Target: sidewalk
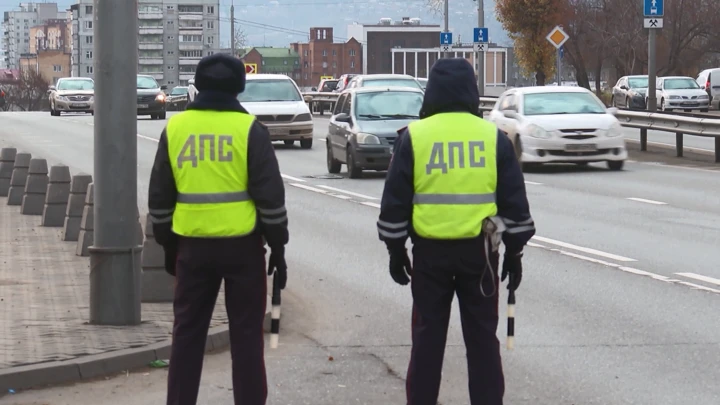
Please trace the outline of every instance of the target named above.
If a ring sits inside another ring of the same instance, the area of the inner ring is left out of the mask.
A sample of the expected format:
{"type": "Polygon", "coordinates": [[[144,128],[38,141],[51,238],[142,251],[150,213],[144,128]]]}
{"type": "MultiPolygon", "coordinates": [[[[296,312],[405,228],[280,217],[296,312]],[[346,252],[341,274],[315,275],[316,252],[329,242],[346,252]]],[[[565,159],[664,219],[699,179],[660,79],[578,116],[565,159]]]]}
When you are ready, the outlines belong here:
{"type": "MultiPolygon", "coordinates": [[[[89,258],[75,255],[76,242],[63,242],[61,238],[62,228],[48,228],[40,226],[41,217],[21,215],[19,206],[8,206],[6,196],[0,199],[0,397],[9,391],[95,377],[146,365],[154,359],[168,359],[173,317],[171,303],[142,304],[143,324],[133,327],[114,327],[89,325],[89,258]]],[[[211,325],[208,350],[218,349],[228,345],[223,291],[221,291],[211,325]]]]}

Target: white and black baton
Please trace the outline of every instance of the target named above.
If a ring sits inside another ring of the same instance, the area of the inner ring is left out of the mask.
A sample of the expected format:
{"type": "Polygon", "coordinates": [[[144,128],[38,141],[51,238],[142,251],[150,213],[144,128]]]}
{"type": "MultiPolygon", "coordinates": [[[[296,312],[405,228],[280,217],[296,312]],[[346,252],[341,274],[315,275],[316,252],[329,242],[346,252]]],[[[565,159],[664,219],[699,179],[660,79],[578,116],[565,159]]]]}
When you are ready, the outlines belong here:
{"type": "Polygon", "coordinates": [[[280,325],[281,309],[281,289],[279,285],[279,279],[276,272],[273,278],[273,292],[271,302],[272,306],[271,309],[271,323],[270,348],[275,350],[278,346],[280,325]]]}
{"type": "Polygon", "coordinates": [[[514,288],[510,287],[509,291],[507,309],[507,350],[513,350],[515,341],[514,340],[515,325],[514,321],[515,315],[515,293],[514,288]]]}

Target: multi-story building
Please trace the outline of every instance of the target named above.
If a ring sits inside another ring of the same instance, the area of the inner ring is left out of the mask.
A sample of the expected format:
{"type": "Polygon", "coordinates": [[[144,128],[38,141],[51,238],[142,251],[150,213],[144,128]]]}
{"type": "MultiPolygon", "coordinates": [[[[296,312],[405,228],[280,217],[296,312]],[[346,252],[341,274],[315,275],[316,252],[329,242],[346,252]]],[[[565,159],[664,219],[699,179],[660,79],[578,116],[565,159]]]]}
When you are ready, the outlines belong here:
{"type": "Polygon", "coordinates": [[[4,49],[0,49],[0,70],[7,69],[6,53],[4,49]]]}
{"type": "Polygon", "coordinates": [[[300,87],[310,87],[318,85],[321,77],[326,76],[338,77],[343,74],[354,73],[358,74],[362,72],[361,68],[363,61],[363,47],[358,40],[352,37],[348,41],[341,43],[335,43],[333,39],[333,28],[325,27],[310,28],[310,39],[308,43],[292,43],[291,48],[299,55],[301,77],[296,81],[300,87]]]}
{"type": "MultiPolygon", "coordinates": [[[[152,76],[161,83],[171,87],[185,85],[194,77],[195,69],[201,58],[219,51],[221,47],[220,40],[219,0],[138,0],[138,73],[152,76]]],[[[72,6],[73,22],[73,76],[94,77],[94,37],[93,0],[80,0],[78,4],[72,6]]]]}
{"type": "Polygon", "coordinates": [[[286,75],[292,78],[297,82],[301,75],[299,57],[296,51],[290,48],[258,47],[254,47],[242,51],[242,60],[247,64],[252,64],[257,67],[257,73],[264,73],[281,74],[286,75]]]}
{"type": "Polygon", "coordinates": [[[71,23],[65,19],[56,19],[52,20],[48,20],[42,25],[35,26],[30,29],[30,40],[29,53],[25,54],[21,54],[20,63],[21,69],[31,68],[36,69],[47,82],[51,85],[56,83],[59,78],[65,77],[69,77],[71,73],[71,64],[72,42],[71,23]]]}
{"type": "Polygon", "coordinates": [[[5,50],[5,63],[7,68],[12,69],[19,69],[21,56],[30,53],[30,29],[34,26],[45,23],[47,20],[64,19],[66,15],[64,12],[59,12],[56,3],[20,3],[18,10],[4,12],[3,25],[3,42],[2,46],[5,50]]]}
{"type": "MultiPolygon", "coordinates": [[[[422,24],[419,18],[404,17],[399,21],[394,21],[390,18],[382,18],[378,24],[363,24],[355,23],[347,27],[348,36],[356,39],[363,44],[362,55],[362,74],[390,73],[393,71],[392,48],[432,48],[439,47],[440,43],[439,35],[442,30],[439,25],[430,25],[422,24]]],[[[427,77],[424,71],[425,76],[420,77],[427,77]]]]}

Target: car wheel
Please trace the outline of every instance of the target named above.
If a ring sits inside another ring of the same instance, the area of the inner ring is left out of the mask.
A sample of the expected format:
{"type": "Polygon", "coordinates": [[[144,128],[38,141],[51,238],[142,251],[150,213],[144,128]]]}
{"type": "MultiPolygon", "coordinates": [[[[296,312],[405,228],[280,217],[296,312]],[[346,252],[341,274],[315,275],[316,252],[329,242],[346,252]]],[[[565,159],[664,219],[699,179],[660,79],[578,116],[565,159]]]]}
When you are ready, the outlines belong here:
{"type": "Polygon", "coordinates": [[[327,148],[326,158],[327,168],[328,172],[332,174],[336,174],[340,173],[342,164],[334,158],[331,146],[329,142],[326,142],[327,148]]]}
{"type": "Polygon", "coordinates": [[[301,139],[300,141],[300,145],[302,149],[311,149],[313,144],[313,139],[311,138],[309,139],[301,139]]]}
{"type": "Polygon", "coordinates": [[[619,171],[623,169],[624,165],[624,161],[607,161],[607,165],[610,170],[615,171],[619,171]]]}
{"type": "Polygon", "coordinates": [[[167,116],[166,113],[167,112],[163,112],[158,115],[158,119],[163,120],[165,120],[167,116]]]}
{"type": "Polygon", "coordinates": [[[293,140],[284,140],[284,144],[287,146],[293,146],[295,141],[293,140]]]}
{"type": "Polygon", "coordinates": [[[347,150],[347,154],[346,161],[348,173],[351,179],[356,179],[362,177],[363,170],[361,168],[357,167],[356,163],[354,159],[354,151],[352,147],[348,145],[347,150]]]}

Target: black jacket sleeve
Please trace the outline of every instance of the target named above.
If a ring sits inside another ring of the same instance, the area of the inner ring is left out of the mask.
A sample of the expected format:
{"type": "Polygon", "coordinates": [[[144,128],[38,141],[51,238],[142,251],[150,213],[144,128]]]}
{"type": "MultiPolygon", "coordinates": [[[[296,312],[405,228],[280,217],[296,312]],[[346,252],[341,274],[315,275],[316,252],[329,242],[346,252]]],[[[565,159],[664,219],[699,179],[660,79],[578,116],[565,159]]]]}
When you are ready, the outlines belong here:
{"type": "Polygon", "coordinates": [[[496,191],[498,215],[503,221],[507,228],[503,235],[503,240],[507,254],[516,254],[521,252],[524,247],[535,234],[535,226],[531,215],[525,187],[524,177],[512,144],[507,135],[502,131],[498,130],[497,141],[497,164],[498,182],[496,191]]]}
{"type": "Polygon", "coordinates": [[[381,207],[377,227],[380,240],[385,242],[389,248],[397,246],[404,246],[409,236],[410,222],[412,215],[414,191],[413,172],[414,160],[410,137],[407,128],[400,130],[395,142],[393,154],[385,182],[381,203],[381,207]]]}
{"type": "Polygon", "coordinates": [[[164,247],[169,247],[175,239],[172,229],[172,221],[177,199],[177,189],[168,153],[168,144],[166,131],[164,129],[158,143],[158,147],[150,176],[148,196],[148,210],[151,221],[153,225],[153,230],[156,241],[164,247]]]}
{"type": "Polygon", "coordinates": [[[248,191],[256,206],[259,216],[259,226],[264,237],[271,249],[284,247],[289,241],[288,222],[287,212],[285,206],[285,189],[278,162],[267,128],[255,120],[249,134],[248,145],[248,174],[249,178],[248,191]]]}

